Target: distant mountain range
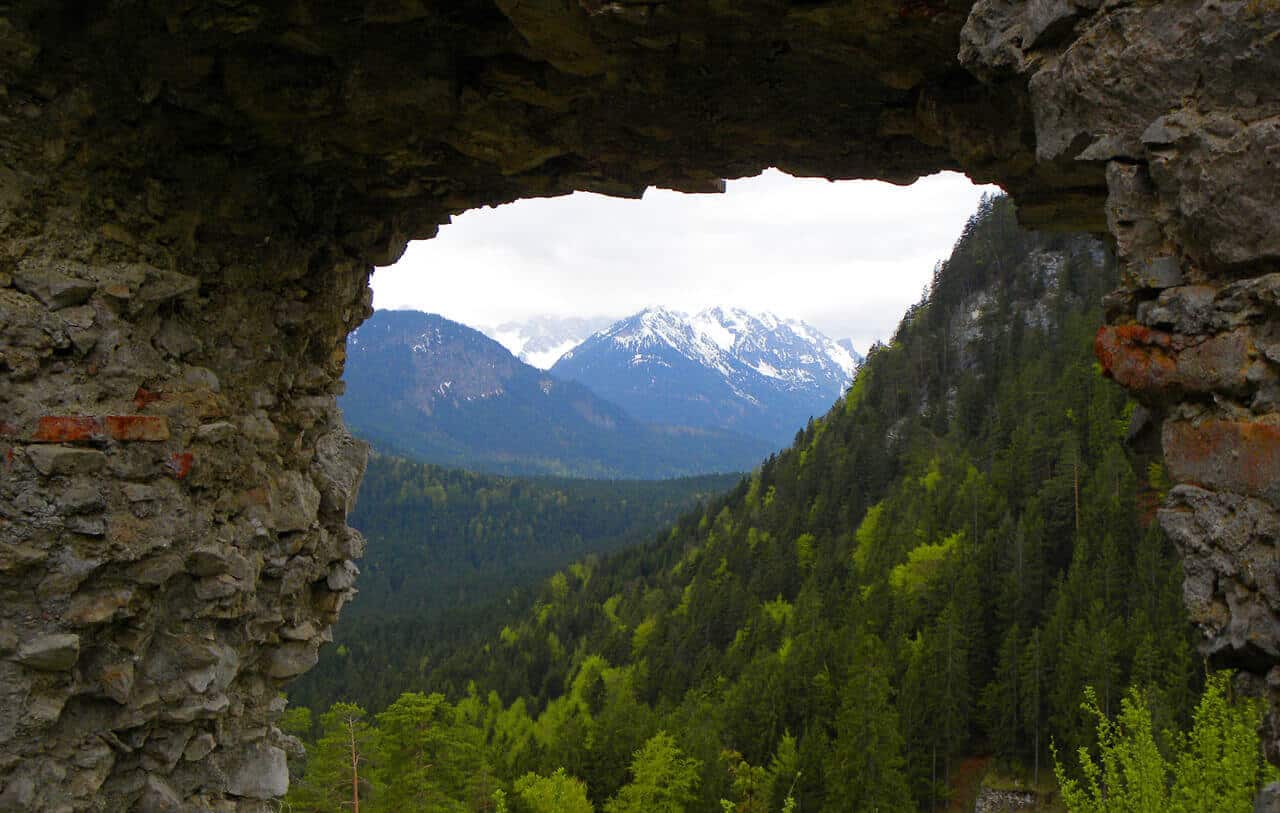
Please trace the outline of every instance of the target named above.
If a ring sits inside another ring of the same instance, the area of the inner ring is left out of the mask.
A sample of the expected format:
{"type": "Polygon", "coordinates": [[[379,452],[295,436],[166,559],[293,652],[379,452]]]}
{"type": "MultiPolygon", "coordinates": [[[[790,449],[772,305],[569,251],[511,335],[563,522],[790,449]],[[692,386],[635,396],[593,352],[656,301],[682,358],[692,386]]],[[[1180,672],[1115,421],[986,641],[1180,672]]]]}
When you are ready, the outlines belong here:
{"type": "Polygon", "coordinates": [[[557,379],[579,382],[643,421],[707,428],[727,429],[764,440],[773,447],[785,446],[812,416],[824,415],[849,385],[861,359],[850,344],[838,343],[804,322],[734,309],[713,308],[691,315],[663,308],[649,308],[590,336],[579,346],[564,354],[550,370],[557,379]]]}
{"type": "Polygon", "coordinates": [[[609,317],[571,317],[541,316],[518,322],[508,322],[492,327],[479,328],[487,335],[502,344],[522,361],[539,369],[549,369],[565,353],[577,346],[590,335],[611,325],[616,319],[609,317]]]}
{"type": "Polygon", "coordinates": [[[579,383],[561,380],[520,361],[499,343],[473,329],[439,316],[411,311],[379,311],[348,337],[347,390],[339,402],[353,431],[389,451],[409,454],[431,463],[501,474],[545,474],[605,478],[657,478],[752,469],[775,448],[760,438],[709,426],[640,420],[579,383]]]}

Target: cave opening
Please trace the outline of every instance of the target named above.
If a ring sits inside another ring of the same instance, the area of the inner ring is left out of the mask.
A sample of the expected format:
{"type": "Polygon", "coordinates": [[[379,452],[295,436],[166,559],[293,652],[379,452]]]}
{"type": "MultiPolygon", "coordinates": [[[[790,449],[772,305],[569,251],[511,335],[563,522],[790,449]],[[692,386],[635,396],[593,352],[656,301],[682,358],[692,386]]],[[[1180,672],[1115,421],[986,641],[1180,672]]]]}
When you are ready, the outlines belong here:
{"type": "Polygon", "coordinates": [[[1212,658],[1246,667],[1259,694],[1275,694],[1280,647],[1273,542],[1280,534],[1280,399],[1274,334],[1278,238],[1276,6],[1258,2],[1126,4],[875,0],[867,3],[470,2],[439,9],[423,2],[159,3],[49,13],[48,3],[21,0],[0,11],[0,402],[4,708],[0,716],[0,806],[23,810],[166,809],[268,810],[283,791],[284,756],[274,730],[278,691],[310,667],[353,586],[361,544],[345,523],[365,461],[336,411],[346,336],[369,314],[368,275],[457,214],[483,206],[580,190],[634,197],[654,185],[701,192],[772,165],[798,175],[907,181],[943,169],[1008,188],[1028,225],[1110,234],[1124,271],[1096,344],[1102,367],[1150,408],[1174,486],[1158,517],[1185,555],[1187,604],[1212,658]]]}

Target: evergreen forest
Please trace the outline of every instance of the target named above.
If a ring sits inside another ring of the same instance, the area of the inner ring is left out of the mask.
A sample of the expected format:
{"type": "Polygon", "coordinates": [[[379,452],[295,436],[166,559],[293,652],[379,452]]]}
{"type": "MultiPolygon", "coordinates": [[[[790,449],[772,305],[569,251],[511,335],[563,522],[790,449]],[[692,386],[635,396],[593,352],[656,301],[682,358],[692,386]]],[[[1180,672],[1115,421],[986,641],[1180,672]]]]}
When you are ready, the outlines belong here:
{"type": "MultiPolygon", "coordinates": [[[[520,600],[492,609],[486,629],[443,646],[353,622],[339,638],[347,652],[342,669],[318,669],[312,695],[294,693],[284,726],[308,744],[286,804],[293,811],[348,811],[355,790],[368,811],[866,811],[943,810],[960,796],[977,759],[1030,787],[1053,787],[1054,760],[1097,745],[1099,716],[1115,717],[1137,696],[1155,734],[1189,725],[1205,679],[1182,606],[1179,559],[1152,519],[1167,482],[1157,459],[1145,450],[1132,402],[1102,375],[1091,353],[1103,296],[1118,284],[1116,264],[1101,245],[1086,237],[1026,232],[1007,197],[988,197],[888,343],[874,347],[847,395],[750,475],[642,542],[563,566],[520,600]],[[378,677],[391,647],[403,658],[431,657],[390,695],[378,677]]],[[[413,542],[437,519],[413,491],[430,490],[435,471],[416,482],[402,463],[375,460],[357,518],[370,535],[402,550],[365,574],[362,588],[382,595],[368,610],[421,612],[438,600],[467,597],[465,579],[436,596],[425,580],[499,551],[470,546],[427,560],[413,542]],[[399,499],[422,508],[406,520],[387,507],[399,499]]],[[[490,507],[470,521],[495,524],[491,539],[506,538],[490,507]]],[[[535,522],[512,497],[509,522],[535,522]]]]}
{"type": "Polygon", "coordinates": [[[334,631],[336,645],[324,648],[319,664],[291,687],[292,702],[322,709],[338,699],[353,699],[380,708],[423,681],[438,653],[449,652],[496,635],[501,626],[491,624],[496,615],[529,606],[537,583],[576,559],[605,554],[644,540],[699,504],[725,491],[740,479],[740,475],[711,475],[655,481],[507,477],[479,474],[417,462],[372,452],[351,522],[368,540],[355,599],[345,607],[334,631]]]}

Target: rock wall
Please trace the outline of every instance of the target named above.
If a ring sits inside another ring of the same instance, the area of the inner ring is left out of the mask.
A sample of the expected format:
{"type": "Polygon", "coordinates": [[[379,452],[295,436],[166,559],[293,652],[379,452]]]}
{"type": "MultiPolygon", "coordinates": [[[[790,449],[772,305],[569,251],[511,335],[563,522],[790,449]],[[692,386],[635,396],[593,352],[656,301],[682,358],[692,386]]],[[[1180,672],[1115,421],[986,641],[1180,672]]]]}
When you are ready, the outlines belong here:
{"type": "MultiPolygon", "coordinates": [[[[1107,223],[1125,268],[1125,287],[1108,298],[1108,324],[1097,336],[1096,351],[1104,370],[1150,408],[1141,419],[1162,448],[1174,488],[1158,518],[1184,556],[1186,606],[1204,635],[1202,651],[1215,665],[1245,669],[1248,687],[1280,704],[1280,511],[1280,205],[1280,40],[1280,2],[1102,3],[1098,2],[1014,3],[978,2],[966,27],[960,57],[986,77],[1013,74],[1026,79],[1036,130],[1038,160],[1070,158],[1104,163],[1108,188],[1107,223]]],[[[1269,720],[1269,756],[1280,761],[1280,730],[1275,713],[1269,720]]]]}
{"type": "Polygon", "coordinates": [[[311,665],[353,583],[363,541],[344,524],[364,466],[364,448],[346,433],[335,405],[345,334],[369,312],[365,266],[354,261],[324,262],[325,274],[311,273],[315,251],[282,240],[249,254],[216,244],[184,257],[161,233],[184,215],[161,195],[106,201],[88,179],[65,197],[10,211],[0,291],[0,371],[0,469],[0,656],[0,768],[5,774],[0,810],[156,810],[262,810],[288,786],[283,743],[271,722],[282,709],[279,688],[311,665]]]}
{"type": "Polygon", "coordinates": [[[1033,809],[1038,805],[1038,795],[1032,792],[1013,790],[998,790],[983,786],[975,800],[973,813],[1013,813],[1017,811],[1033,809]]]}
{"type": "Polygon", "coordinates": [[[635,197],[650,185],[703,192],[772,164],[795,174],[908,180],[944,168],[1009,188],[1028,224],[1109,233],[1128,271],[1127,286],[1109,301],[1111,325],[1098,336],[1099,355],[1109,373],[1144,400],[1178,486],[1161,516],[1186,555],[1189,603],[1215,659],[1247,667],[1262,687],[1280,684],[1275,543],[1280,525],[1280,421],[1277,417],[1280,100],[1280,7],[1275,0],[865,0],[614,0],[289,0],[124,0],[111,4],[13,0],[0,8],[0,600],[0,810],[268,810],[285,783],[278,689],[308,666],[353,584],[361,541],[344,523],[364,459],[334,410],[345,334],[368,314],[367,273],[466,208],[581,189],[635,197]]]}

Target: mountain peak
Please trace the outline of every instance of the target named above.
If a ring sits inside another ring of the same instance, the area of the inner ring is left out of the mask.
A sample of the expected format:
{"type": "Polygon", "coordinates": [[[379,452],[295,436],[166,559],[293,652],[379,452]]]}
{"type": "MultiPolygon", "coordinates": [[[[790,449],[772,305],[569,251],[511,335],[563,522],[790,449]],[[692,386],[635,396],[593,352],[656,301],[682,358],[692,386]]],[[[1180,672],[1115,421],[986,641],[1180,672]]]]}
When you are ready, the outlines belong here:
{"type": "Polygon", "coordinates": [[[775,442],[786,442],[812,415],[823,414],[846,389],[859,362],[845,348],[802,321],[725,306],[708,307],[692,315],[661,306],[650,306],[600,331],[560,358],[552,370],[557,376],[582,382],[644,419],[720,428],[729,427],[775,442]]]}
{"type": "Polygon", "coordinates": [[[518,360],[500,343],[471,328],[430,313],[379,310],[348,337],[347,390],[339,402],[353,431],[387,448],[408,452],[434,463],[500,473],[656,478],[750,468],[770,450],[761,439],[714,429],[698,430],[642,422],[577,382],[559,380],[518,360]]]}

